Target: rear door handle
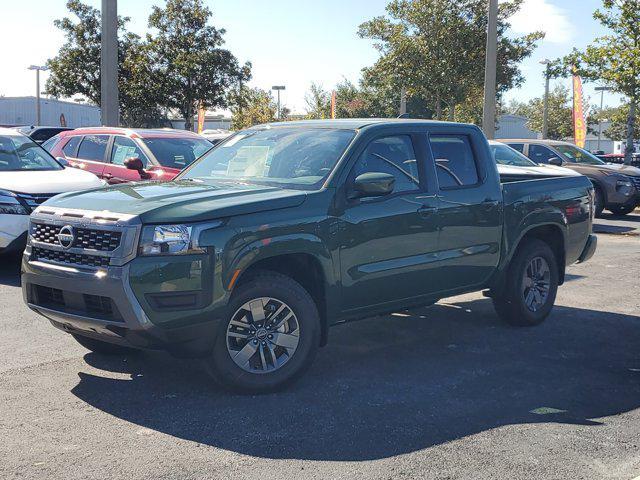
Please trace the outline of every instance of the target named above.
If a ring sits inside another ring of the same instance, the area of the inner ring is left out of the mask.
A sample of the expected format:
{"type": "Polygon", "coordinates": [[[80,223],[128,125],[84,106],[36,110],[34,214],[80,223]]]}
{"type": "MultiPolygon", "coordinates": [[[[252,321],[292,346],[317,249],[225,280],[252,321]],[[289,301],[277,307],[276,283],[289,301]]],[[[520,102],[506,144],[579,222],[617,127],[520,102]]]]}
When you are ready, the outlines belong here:
{"type": "Polygon", "coordinates": [[[422,217],[428,217],[434,214],[437,210],[437,209],[438,208],[425,205],[424,205],[417,209],[418,214],[422,217]]]}

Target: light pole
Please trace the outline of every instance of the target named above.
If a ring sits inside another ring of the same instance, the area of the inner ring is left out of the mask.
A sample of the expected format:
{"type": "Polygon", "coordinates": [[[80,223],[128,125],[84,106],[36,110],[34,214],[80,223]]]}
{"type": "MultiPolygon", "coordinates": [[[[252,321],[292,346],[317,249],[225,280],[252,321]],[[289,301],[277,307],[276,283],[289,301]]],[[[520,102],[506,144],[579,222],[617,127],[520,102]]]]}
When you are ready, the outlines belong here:
{"type": "Polygon", "coordinates": [[[599,119],[598,123],[599,123],[598,131],[597,150],[599,151],[601,150],[602,124],[602,115],[603,107],[604,91],[610,91],[611,89],[610,87],[602,86],[599,86],[594,89],[601,92],[601,100],[599,114],[599,119]]]}
{"type": "Polygon", "coordinates": [[[277,92],[277,114],[278,120],[281,120],[281,105],[280,92],[284,90],[285,90],[285,86],[280,85],[278,86],[272,86],[272,90],[278,91],[277,92]]]}
{"type": "Polygon", "coordinates": [[[496,95],[496,80],[497,58],[497,26],[498,0],[489,0],[489,11],[487,35],[486,50],[485,73],[483,120],[483,129],[485,134],[488,139],[493,139],[495,136],[496,95]]]}
{"type": "Polygon", "coordinates": [[[109,126],[119,126],[119,101],[118,78],[118,50],[117,27],[118,22],[117,11],[117,0],[102,0],[101,19],[101,84],[100,89],[102,125],[109,126]]]}
{"type": "Polygon", "coordinates": [[[36,70],[36,120],[35,125],[40,127],[41,120],[41,116],[40,93],[40,71],[45,71],[49,68],[45,66],[32,65],[27,68],[30,70],[36,70]]]}
{"type": "Polygon", "coordinates": [[[547,140],[548,132],[548,101],[549,97],[550,75],[550,66],[551,62],[547,59],[542,59],[539,63],[545,66],[545,92],[544,96],[543,117],[543,125],[542,138],[547,140]]]}

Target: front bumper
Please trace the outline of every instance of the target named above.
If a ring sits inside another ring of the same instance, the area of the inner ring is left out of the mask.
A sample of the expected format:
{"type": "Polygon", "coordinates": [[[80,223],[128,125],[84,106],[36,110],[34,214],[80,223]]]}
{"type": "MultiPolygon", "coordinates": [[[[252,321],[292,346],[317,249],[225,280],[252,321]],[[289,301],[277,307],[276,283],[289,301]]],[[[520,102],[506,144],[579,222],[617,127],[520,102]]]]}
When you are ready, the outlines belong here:
{"type": "Polygon", "coordinates": [[[23,249],[26,242],[26,234],[29,224],[29,216],[27,215],[0,214],[0,250],[23,249]]]}
{"type": "Polygon", "coordinates": [[[131,265],[113,266],[97,271],[57,265],[29,260],[29,252],[24,252],[22,268],[22,280],[24,300],[30,308],[48,319],[56,327],[68,333],[85,336],[120,345],[146,349],[163,349],[180,356],[198,356],[207,354],[214,342],[218,321],[213,319],[175,328],[168,328],[154,324],[148,317],[131,289],[129,278],[131,265]]]}

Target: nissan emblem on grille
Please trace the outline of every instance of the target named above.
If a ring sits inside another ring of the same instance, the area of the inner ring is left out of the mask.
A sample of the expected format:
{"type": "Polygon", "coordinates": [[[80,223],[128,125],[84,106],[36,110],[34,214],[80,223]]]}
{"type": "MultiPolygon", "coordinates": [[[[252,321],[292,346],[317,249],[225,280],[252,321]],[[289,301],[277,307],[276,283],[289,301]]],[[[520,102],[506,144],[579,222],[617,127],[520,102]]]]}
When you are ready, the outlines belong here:
{"type": "Polygon", "coordinates": [[[58,243],[64,248],[70,248],[73,244],[75,240],[75,234],[72,226],[68,225],[64,225],[60,230],[57,236],[58,238],[58,243]]]}

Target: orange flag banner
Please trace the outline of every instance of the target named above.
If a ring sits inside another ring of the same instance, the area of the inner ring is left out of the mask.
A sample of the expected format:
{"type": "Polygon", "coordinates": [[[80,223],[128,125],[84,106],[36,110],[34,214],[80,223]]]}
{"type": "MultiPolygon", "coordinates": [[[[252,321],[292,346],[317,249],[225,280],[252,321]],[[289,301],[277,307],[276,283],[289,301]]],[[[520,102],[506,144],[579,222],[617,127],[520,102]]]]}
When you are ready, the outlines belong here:
{"type": "Polygon", "coordinates": [[[201,134],[204,128],[205,114],[205,109],[202,103],[200,103],[199,106],[198,110],[197,125],[197,133],[201,134]]]}
{"type": "Polygon", "coordinates": [[[584,100],[582,82],[580,77],[574,74],[573,79],[573,110],[574,132],[574,140],[576,145],[581,148],[584,148],[586,143],[587,128],[584,107],[584,100]]]}

